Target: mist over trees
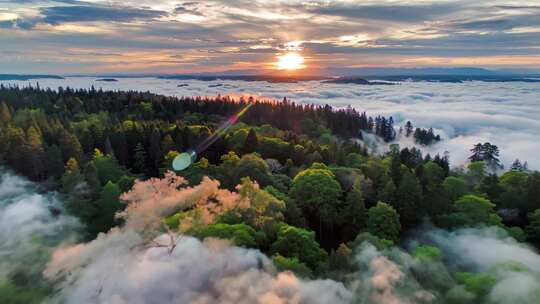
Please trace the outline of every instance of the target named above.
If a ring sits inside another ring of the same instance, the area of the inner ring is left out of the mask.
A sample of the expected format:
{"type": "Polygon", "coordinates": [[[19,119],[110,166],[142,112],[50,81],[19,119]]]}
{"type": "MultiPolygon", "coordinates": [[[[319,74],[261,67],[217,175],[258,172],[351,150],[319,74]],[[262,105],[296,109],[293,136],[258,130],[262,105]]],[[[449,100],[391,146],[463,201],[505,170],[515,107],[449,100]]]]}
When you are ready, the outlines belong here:
{"type": "MultiPolygon", "coordinates": [[[[119,247],[136,260],[144,259],[144,251],[114,242],[116,236],[144,248],[145,242],[173,252],[178,248],[199,248],[194,252],[206,252],[204,239],[227,239],[250,257],[255,248],[268,257],[279,271],[289,270],[305,280],[331,278],[359,289],[347,290],[345,299],[387,288],[364,286],[363,275],[391,269],[398,275],[395,282],[407,277],[408,291],[424,290],[442,303],[493,303],[491,296],[507,276],[505,271],[462,269],[444,263],[443,257],[458,255],[440,243],[440,238],[455,240],[479,235],[466,229],[497,230],[485,238],[500,246],[527,247],[506,237],[540,247],[540,173],[528,170],[526,163],[516,160],[509,171],[502,173],[498,147],[490,143],[479,143],[472,148],[470,162],[466,168],[451,168],[449,155],[429,155],[416,148],[402,148],[393,144],[384,155],[369,154],[361,135],[370,133],[390,144],[400,133],[422,145],[434,144],[441,139],[433,130],[414,128],[410,121],[396,133],[392,117],[370,117],[351,108],[335,109],[328,106],[298,105],[285,99],[281,102],[257,101],[252,98],[236,100],[228,97],[204,98],[175,98],[140,92],[107,92],[99,90],[12,88],[0,86],[0,159],[3,166],[38,183],[45,189],[58,191],[62,201],[62,209],[85,225],[78,237],[89,251],[102,242],[119,247]],[[241,120],[199,156],[189,168],[176,174],[169,171],[174,157],[193,148],[216,130],[222,122],[245,107],[249,102],[254,104],[241,120]],[[426,226],[446,229],[451,235],[440,232],[424,239],[431,241],[410,247],[406,240],[426,226]],[[171,236],[188,235],[193,238],[167,245],[154,243],[160,234],[171,236]],[[141,238],[132,239],[132,231],[141,238]]],[[[37,303],[49,295],[50,291],[35,290],[35,297],[21,298],[18,291],[31,288],[20,278],[21,272],[33,282],[42,279],[42,272],[10,271],[5,276],[0,272],[0,295],[13,303],[37,303]]],[[[423,303],[418,295],[390,286],[394,297],[423,303]]],[[[105,257],[97,255],[81,265],[97,268],[105,257]]],[[[366,303],[386,303],[375,296],[366,303]]],[[[527,265],[525,274],[537,275],[538,269],[530,270],[527,265]]],[[[221,248],[218,255],[236,256],[221,248]]],[[[504,267],[494,262],[491,267],[504,267]]]]}

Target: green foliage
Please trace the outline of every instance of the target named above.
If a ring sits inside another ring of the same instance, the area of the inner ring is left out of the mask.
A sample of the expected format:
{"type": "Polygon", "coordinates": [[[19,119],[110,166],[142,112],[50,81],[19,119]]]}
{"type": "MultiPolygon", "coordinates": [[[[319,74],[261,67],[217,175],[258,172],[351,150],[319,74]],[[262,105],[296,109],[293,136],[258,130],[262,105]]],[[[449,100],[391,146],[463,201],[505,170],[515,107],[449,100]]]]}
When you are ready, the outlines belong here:
{"type": "Polygon", "coordinates": [[[0,299],[3,304],[36,304],[40,303],[49,295],[51,291],[47,288],[43,288],[26,286],[17,286],[10,282],[0,282],[0,299]]]}
{"type": "Polygon", "coordinates": [[[539,248],[540,248],[540,209],[536,209],[535,211],[528,214],[529,225],[526,228],[526,234],[527,240],[534,244],[539,248]]]}
{"type": "Polygon", "coordinates": [[[417,259],[421,260],[422,261],[440,261],[443,255],[441,250],[439,248],[432,246],[426,245],[422,245],[417,247],[416,247],[413,252],[413,256],[417,259]]]}
{"type": "Polygon", "coordinates": [[[61,179],[62,183],[62,190],[65,192],[69,192],[73,191],[78,184],[82,182],[82,178],[77,160],[74,158],[70,158],[66,164],[65,168],[65,172],[61,179]]]}
{"type": "Polygon", "coordinates": [[[329,208],[336,204],[342,192],[341,187],[330,170],[323,169],[307,169],[297,174],[293,180],[293,184],[290,193],[291,197],[297,200],[303,206],[305,206],[311,209],[317,208],[317,209],[326,207],[329,208]]]}
{"type": "MultiPolygon", "coordinates": [[[[267,137],[262,137],[258,143],[257,151],[260,152],[261,156],[265,158],[274,158],[279,160],[284,161],[289,157],[289,144],[279,138],[267,137]]],[[[249,134],[248,137],[249,140],[249,134]]],[[[247,138],[246,141],[247,144],[247,138]]]]}
{"type": "Polygon", "coordinates": [[[394,242],[391,240],[379,238],[379,237],[368,232],[363,232],[359,234],[358,234],[354,240],[349,244],[349,247],[355,249],[365,243],[368,243],[374,246],[379,250],[382,250],[387,249],[393,246],[394,242]]]}
{"type": "Polygon", "coordinates": [[[445,220],[446,224],[452,227],[457,227],[466,226],[468,227],[485,225],[490,226],[494,225],[497,226],[502,226],[501,219],[494,211],[495,205],[487,199],[473,195],[467,195],[463,196],[455,202],[455,212],[447,216],[445,220]]]}
{"type": "Polygon", "coordinates": [[[387,204],[382,202],[378,202],[376,206],[372,207],[368,210],[368,214],[367,229],[370,233],[380,238],[390,240],[394,242],[398,242],[401,231],[400,217],[394,208],[387,204]]]}
{"type": "Polygon", "coordinates": [[[194,233],[196,237],[203,239],[209,237],[219,238],[223,239],[227,239],[232,241],[234,245],[239,246],[256,248],[257,244],[257,234],[255,230],[249,226],[245,224],[234,224],[232,225],[228,224],[218,223],[209,225],[199,230],[194,233]]]}
{"type": "Polygon", "coordinates": [[[455,201],[456,200],[467,193],[467,186],[465,180],[461,177],[449,176],[443,181],[442,186],[445,192],[451,201],[455,201]]]}
{"type": "Polygon", "coordinates": [[[97,170],[98,176],[101,183],[103,185],[109,181],[115,182],[119,181],[121,177],[125,175],[125,171],[118,163],[114,156],[110,155],[104,155],[99,149],[95,149],[92,161],[95,166],[97,170]]]}
{"type": "Polygon", "coordinates": [[[401,223],[407,227],[413,227],[419,222],[421,214],[426,214],[428,210],[423,210],[420,207],[422,196],[422,188],[416,176],[407,170],[406,170],[402,176],[401,181],[395,195],[396,204],[396,208],[400,216],[401,223]]]}
{"type": "Polygon", "coordinates": [[[256,151],[259,145],[259,142],[256,134],[254,130],[252,129],[251,128],[245,139],[244,144],[242,148],[242,153],[246,154],[248,153],[252,153],[256,151]]]}
{"type": "Polygon", "coordinates": [[[312,276],[312,272],[310,268],[305,264],[299,261],[299,259],[295,257],[284,257],[279,254],[275,254],[277,255],[272,256],[272,260],[278,271],[290,271],[294,272],[298,276],[304,278],[308,278],[312,276]]]}
{"type": "Polygon", "coordinates": [[[348,167],[357,168],[361,168],[362,166],[365,162],[365,157],[358,153],[350,153],[346,155],[345,161],[345,165],[348,167]]]}
{"type": "Polygon", "coordinates": [[[257,181],[260,185],[265,186],[272,184],[271,172],[266,162],[262,158],[255,154],[249,154],[242,156],[235,169],[234,175],[235,177],[235,183],[238,184],[241,178],[248,177],[252,180],[257,181]]]}
{"type": "Polygon", "coordinates": [[[477,273],[459,272],[455,274],[455,276],[458,282],[465,285],[466,290],[474,294],[479,297],[482,297],[486,295],[496,283],[496,278],[488,274],[482,273],[477,273]]]}
{"type": "Polygon", "coordinates": [[[323,268],[329,255],[318,245],[315,239],[315,233],[304,229],[286,225],[282,225],[277,235],[277,239],[271,246],[271,253],[274,255],[279,254],[285,257],[296,258],[301,262],[304,263],[313,270],[317,270],[323,268]]]}

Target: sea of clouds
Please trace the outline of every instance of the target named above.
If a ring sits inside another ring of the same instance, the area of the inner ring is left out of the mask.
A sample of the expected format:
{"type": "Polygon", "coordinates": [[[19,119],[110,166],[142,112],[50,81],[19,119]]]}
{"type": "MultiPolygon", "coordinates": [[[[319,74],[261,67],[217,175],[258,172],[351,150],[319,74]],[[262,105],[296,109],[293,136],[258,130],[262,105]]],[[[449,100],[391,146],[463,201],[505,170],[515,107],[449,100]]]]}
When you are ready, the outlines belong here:
{"type": "MultiPolygon", "coordinates": [[[[76,88],[88,88],[92,86],[106,90],[141,90],[173,96],[214,96],[218,94],[236,96],[258,96],[262,98],[281,99],[285,97],[299,103],[328,104],[337,107],[351,106],[372,115],[392,116],[398,127],[410,119],[416,127],[433,128],[442,136],[443,142],[422,150],[432,153],[443,153],[448,150],[453,165],[462,165],[466,163],[470,148],[476,143],[488,141],[500,147],[502,163],[508,168],[516,158],[527,161],[531,169],[540,169],[540,131],[540,83],[512,82],[484,82],[474,81],[461,83],[405,82],[396,85],[381,85],[333,84],[316,81],[293,83],[276,83],[223,80],[209,81],[160,79],[154,78],[118,78],[116,82],[102,82],[93,77],[69,77],[65,79],[40,79],[39,83],[41,87],[49,87],[54,89],[60,86],[76,88]]],[[[4,81],[0,83],[24,86],[31,84],[35,85],[37,81],[4,81]]],[[[410,146],[414,145],[410,139],[398,138],[399,143],[403,146],[410,146]]]]}

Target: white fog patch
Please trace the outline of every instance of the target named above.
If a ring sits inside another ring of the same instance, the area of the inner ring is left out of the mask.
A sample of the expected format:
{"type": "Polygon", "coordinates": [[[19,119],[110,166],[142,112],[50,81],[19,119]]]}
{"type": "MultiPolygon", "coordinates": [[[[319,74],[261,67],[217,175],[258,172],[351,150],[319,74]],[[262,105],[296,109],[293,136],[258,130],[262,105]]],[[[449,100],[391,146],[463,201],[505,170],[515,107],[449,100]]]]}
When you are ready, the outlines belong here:
{"type": "MultiPolygon", "coordinates": [[[[537,152],[540,148],[540,84],[520,82],[479,82],[449,83],[405,82],[398,85],[376,85],[372,86],[349,84],[332,84],[313,81],[294,83],[278,83],[219,80],[213,81],[179,80],[148,78],[118,78],[118,82],[96,82],[94,77],[69,77],[63,80],[47,79],[38,80],[41,87],[69,86],[75,88],[88,88],[92,85],[109,90],[147,90],[155,93],[181,97],[182,96],[250,95],[282,100],[283,96],[300,103],[327,104],[338,107],[350,105],[373,116],[378,115],[392,116],[398,126],[410,119],[416,127],[433,128],[446,139],[437,145],[422,149],[434,154],[449,151],[453,166],[466,163],[470,148],[476,143],[488,141],[500,147],[502,163],[507,167],[517,158],[528,162],[531,169],[540,169],[540,158],[537,152]]],[[[24,86],[38,81],[5,81],[0,83],[11,83],[24,86]]]]}
{"type": "Polygon", "coordinates": [[[79,224],[75,218],[63,214],[60,210],[61,206],[53,194],[41,194],[37,192],[34,184],[20,177],[5,172],[0,169],[0,280],[12,271],[22,267],[26,268],[35,266],[37,268],[42,259],[59,243],[70,240],[73,235],[72,233],[79,224]]]}

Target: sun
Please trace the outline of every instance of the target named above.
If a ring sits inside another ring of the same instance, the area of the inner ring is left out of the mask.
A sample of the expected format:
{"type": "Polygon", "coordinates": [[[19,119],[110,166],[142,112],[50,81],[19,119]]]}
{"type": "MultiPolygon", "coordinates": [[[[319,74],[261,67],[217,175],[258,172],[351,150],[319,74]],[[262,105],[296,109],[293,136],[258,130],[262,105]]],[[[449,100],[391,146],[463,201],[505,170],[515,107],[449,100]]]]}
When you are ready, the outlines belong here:
{"type": "Polygon", "coordinates": [[[290,52],[280,56],[277,56],[278,61],[275,63],[277,67],[277,69],[282,70],[295,70],[305,68],[304,63],[304,57],[303,57],[299,54],[294,52],[290,52]]]}

